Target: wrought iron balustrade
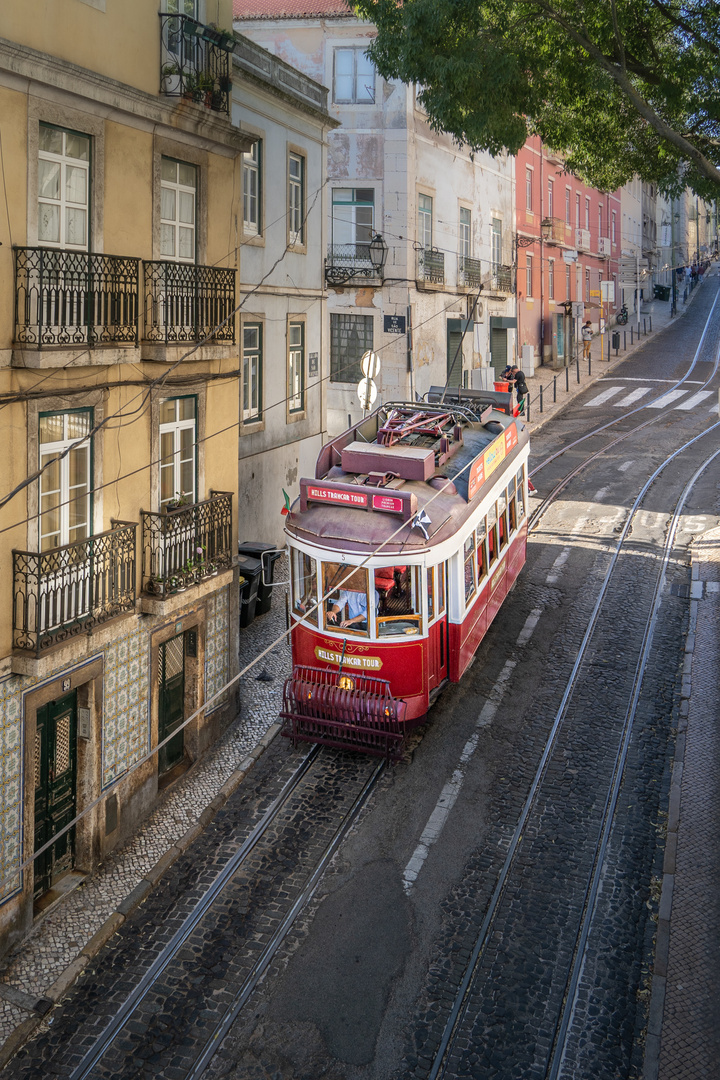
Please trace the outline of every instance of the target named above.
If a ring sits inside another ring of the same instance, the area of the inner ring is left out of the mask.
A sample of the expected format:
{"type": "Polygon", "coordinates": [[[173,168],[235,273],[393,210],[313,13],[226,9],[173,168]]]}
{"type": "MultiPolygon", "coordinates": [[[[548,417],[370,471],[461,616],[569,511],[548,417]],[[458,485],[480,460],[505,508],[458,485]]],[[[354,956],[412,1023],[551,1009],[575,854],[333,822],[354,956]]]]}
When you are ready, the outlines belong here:
{"type": "Polygon", "coordinates": [[[465,256],[458,256],[458,285],[473,288],[479,288],[483,284],[482,275],[481,260],[465,256]]]}
{"type": "Polygon", "coordinates": [[[208,500],[161,512],[141,511],[143,543],[143,592],[161,597],[182,591],[232,565],[232,492],[214,492],[208,500]]]}
{"type": "Polygon", "coordinates": [[[325,277],[328,284],[341,283],[355,277],[373,278],[379,276],[378,269],[373,265],[370,254],[370,242],[366,243],[353,243],[329,246],[325,265],[325,277]]]}
{"type": "Polygon", "coordinates": [[[139,260],[135,258],[41,247],[15,247],[15,342],[30,347],[123,344],[138,344],[139,260]]]}
{"type": "Polygon", "coordinates": [[[236,273],[234,269],[168,261],[144,261],[145,317],[143,339],[150,342],[181,342],[200,341],[208,337],[217,342],[235,344],[235,281],[236,273]]]}
{"type": "Polygon", "coordinates": [[[134,609],[136,594],[136,523],[115,521],[110,530],[81,541],[42,552],[13,551],[13,647],[39,656],[51,646],[91,630],[110,619],[134,609]]]}
{"type": "Polygon", "coordinates": [[[514,291],[513,278],[513,267],[508,265],[498,264],[493,264],[491,272],[490,285],[493,290],[497,292],[501,292],[510,293],[514,291]]]}
{"type": "Polygon", "coordinates": [[[219,30],[205,25],[186,15],[172,15],[161,13],[162,64],[161,69],[161,93],[166,96],[183,97],[229,115],[231,96],[231,78],[230,55],[234,48],[235,40],[232,32],[219,30]]]}
{"type": "Polygon", "coordinates": [[[433,249],[424,248],[417,251],[417,279],[423,281],[434,284],[444,284],[445,279],[444,270],[444,253],[433,249]]]}

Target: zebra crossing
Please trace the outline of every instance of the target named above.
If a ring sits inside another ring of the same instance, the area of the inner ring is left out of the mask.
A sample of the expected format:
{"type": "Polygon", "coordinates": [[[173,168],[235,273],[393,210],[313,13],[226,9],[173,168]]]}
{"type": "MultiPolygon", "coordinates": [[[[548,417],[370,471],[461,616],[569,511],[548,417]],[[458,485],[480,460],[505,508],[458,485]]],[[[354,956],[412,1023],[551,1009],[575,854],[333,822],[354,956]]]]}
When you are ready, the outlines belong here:
{"type": "Polygon", "coordinates": [[[587,408],[595,408],[611,404],[613,408],[627,408],[635,406],[658,410],[671,408],[683,411],[694,411],[708,399],[713,398],[709,412],[718,413],[717,392],[713,390],[701,390],[693,392],[694,387],[689,381],[681,386],[668,391],[660,396],[644,402],[643,399],[657,392],[659,387],[651,384],[662,380],[646,380],[652,385],[641,385],[631,389],[627,384],[614,385],[604,389],[583,406],[587,408]]]}

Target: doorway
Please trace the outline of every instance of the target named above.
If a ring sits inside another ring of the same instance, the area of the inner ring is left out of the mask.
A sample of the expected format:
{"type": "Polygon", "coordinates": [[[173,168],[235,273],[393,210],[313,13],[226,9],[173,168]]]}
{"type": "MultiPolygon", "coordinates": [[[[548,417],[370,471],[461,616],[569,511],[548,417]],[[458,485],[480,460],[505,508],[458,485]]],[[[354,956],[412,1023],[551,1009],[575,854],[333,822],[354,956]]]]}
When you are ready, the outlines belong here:
{"type": "MultiPolygon", "coordinates": [[[[34,851],[38,851],[70,822],[76,815],[77,743],[77,691],[49,703],[37,711],[34,772],[35,776],[35,820],[34,851]]],[[[74,868],[75,830],[74,825],[34,860],[34,900],[50,890],[55,883],[74,868]]]]}
{"type": "Polygon", "coordinates": [[[428,686],[431,697],[434,691],[438,690],[448,677],[448,637],[446,596],[447,562],[427,569],[428,610],[429,632],[428,686]]]}
{"type": "Polygon", "coordinates": [[[176,730],[184,719],[185,675],[185,660],[184,637],[182,633],[159,645],[158,654],[158,695],[159,707],[158,730],[158,742],[162,743],[169,735],[173,737],[158,751],[158,774],[161,775],[173,769],[183,761],[184,753],[184,729],[176,730]]]}

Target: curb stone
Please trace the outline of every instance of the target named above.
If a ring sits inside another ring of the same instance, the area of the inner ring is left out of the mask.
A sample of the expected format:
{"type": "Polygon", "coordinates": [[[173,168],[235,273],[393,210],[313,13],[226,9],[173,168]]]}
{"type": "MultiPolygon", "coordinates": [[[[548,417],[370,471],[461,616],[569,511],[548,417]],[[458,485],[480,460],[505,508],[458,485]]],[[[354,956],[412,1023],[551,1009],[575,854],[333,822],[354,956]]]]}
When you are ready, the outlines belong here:
{"type": "MultiPolygon", "coordinates": [[[[276,722],[270,726],[254,748],[231,775],[201,814],[197,825],[193,826],[168,849],[135,887],[118,905],[80,952],[69,964],[47,992],[46,997],[53,1006],[57,1005],[72,987],[90,962],[124,923],[127,916],[143,902],[164,874],[204,831],[280,732],[282,725],[276,722]]],[[[0,1069],[4,1068],[44,1021],[47,1008],[41,1014],[30,1016],[18,1025],[0,1048],[0,1069]]]]}

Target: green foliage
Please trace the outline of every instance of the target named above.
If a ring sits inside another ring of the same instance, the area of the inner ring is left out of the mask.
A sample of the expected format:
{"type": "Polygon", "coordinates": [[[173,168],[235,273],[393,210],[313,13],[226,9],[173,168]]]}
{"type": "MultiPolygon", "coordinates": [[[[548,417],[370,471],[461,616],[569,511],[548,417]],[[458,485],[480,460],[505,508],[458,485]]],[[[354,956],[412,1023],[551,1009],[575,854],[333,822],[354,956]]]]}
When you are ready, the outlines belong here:
{"type": "Polygon", "coordinates": [[[420,99],[432,125],[475,150],[518,152],[530,131],[539,134],[549,147],[566,155],[569,169],[600,190],[612,190],[637,174],[668,192],[682,190],[686,185],[707,198],[718,198],[720,134],[720,6],[713,0],[401,0],[353,0],[357,13],[375,23],[379,33],[369,51],[382,76],[420,85],[420,99]]]}

